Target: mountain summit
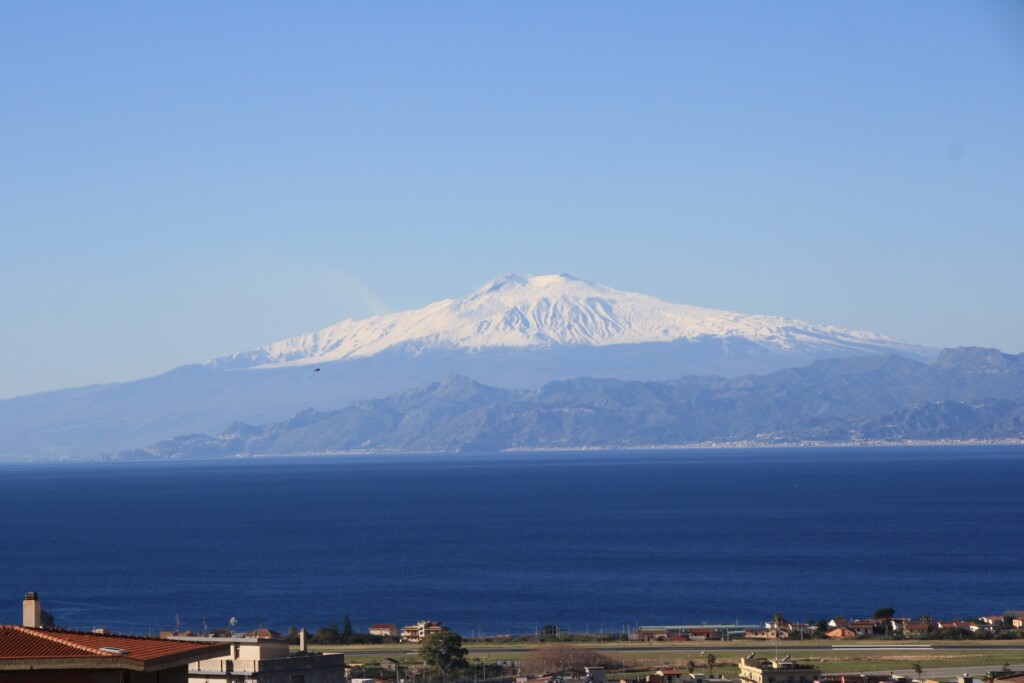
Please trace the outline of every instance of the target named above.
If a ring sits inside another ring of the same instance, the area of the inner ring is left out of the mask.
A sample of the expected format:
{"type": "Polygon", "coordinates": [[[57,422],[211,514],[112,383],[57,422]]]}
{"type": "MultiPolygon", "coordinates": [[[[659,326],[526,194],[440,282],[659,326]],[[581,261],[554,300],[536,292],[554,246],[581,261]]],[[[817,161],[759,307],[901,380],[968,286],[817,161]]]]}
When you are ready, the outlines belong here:
{"type": "Polygon", "coordinates": [[[549,382],[582,377],[662,382],[690,375],[733,376],[768,373],[825,359],[893,353],[930,362],[935,352],[878,335],[763,315],[749,315],[665,302],[643,294],[623,292],[565,275],[525,277],[505,274],[464,298],[440,301],[419,309],[359,320],[348,320],[314,333],[294,337],[260,348],[131,382],[79,388],[0,400],[0,457],[82,457],[115,452],[181,434],[218,433],[231,423],[268,424],[306,410],[335,411],[356,401],[381,398],[457,375],[503,389],[533,390],[549,382]]]}
{"type": "Polygon", "coordinates": [[[349,319],[319,331],[283,340],[259,349],[212,361],[214,367],[284,367],[369,357],[390,349],[400,348],[417,353],[428,350],[537,349],[577,346],[601,347],[618,345],[710,340],[743,340],[768,350],[832,355],[837,352],[849,354],[894,352],[919,357],[930,356],[929,350],[883,336],[766,315],[750,315],[666,302],[644,294],[620,291],[563,274],[526,277],[510,274],[496,278],[463,299],[440,301],[419,309],[359,320],[349,319]]]}

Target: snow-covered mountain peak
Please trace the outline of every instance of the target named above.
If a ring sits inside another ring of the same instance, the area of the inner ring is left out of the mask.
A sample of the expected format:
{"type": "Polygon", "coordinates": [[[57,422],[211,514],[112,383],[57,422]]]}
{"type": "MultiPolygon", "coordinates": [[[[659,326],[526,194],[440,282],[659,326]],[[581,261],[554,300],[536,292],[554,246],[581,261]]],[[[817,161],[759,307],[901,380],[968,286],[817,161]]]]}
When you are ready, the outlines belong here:
{"type": "Polygon", "coordinates": [[[620,291],[563,274],[525,277],[509,273],[494,279],[463,299],[439,301],[420,309],[360,320],[347,320],[317,332],[287,339],[256,350],[212,362],[217,365],[233,367],[273,367],[319,363],[372,356],[397,346],[416,352],[432,349],[543,348],[558,346],[596,346],[702,340],[710,338],[746,340],[768,349],[785,350],[804,349],[856,353],[890,351],[920,355],[923,350],[887,337],[771,316],[751,315],[665,302],[647,295],[620,291]]]}
{"type": "Polygon", "coordinates": [[[524,289],[540,290],[545,289],[553,291],[562,290],[574,283],[582,283],[591,288],[598,288],[598,286],[578,279],[570,275],[564,273],[559,275],[545,275],[525,277],[515,274],[504,274],[490,281],[467,298],[472,299],[502,291],[509,292],[524,289]]]}
{"type": "Polygon", "coordinates": [[[516,274],[503,274],[487,283],[472,294],[471,297],[478,297],[487,295],[497,291],[511,289],[528,284],[528,280],[516,274]]]}

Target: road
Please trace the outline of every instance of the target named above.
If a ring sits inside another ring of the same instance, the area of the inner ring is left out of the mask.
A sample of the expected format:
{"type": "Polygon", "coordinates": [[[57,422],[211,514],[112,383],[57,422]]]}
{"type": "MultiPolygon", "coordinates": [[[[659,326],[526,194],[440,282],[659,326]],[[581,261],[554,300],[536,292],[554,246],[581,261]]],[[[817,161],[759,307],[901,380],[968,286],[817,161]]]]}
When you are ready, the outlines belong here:
{"type": "MultiPolygon", "coordinates": [[[[976,650],[980,652],[991,649],[1024,651],[1024,641],[985,641],[971,644],[959,643],[905,643],[881,642],[877,644],[839,645],[831,643],[793,641],[778,644],[779,653],[800,652],[828,652],[838,655],[853,654],[859,651],[886,652],[890,653],[901,652],[957,650],[976,650]]],[[[766,641],[724,642],[713,641],[664,644],[642,644],[612,641],[586,645],[598,649],[633,655],[710,651],[757,651],[764,653],[775,650],[775,643],[766,641]]],[[[393,646],[377,646],[331,647],[331,651],[343,652],[352,657],[404,657],[416,654],[416,646],[411,644],[401,644],[393,646]]],[[[493,644],[478,644],[470,642],[466,644],[473,657],[497,657],[524,653],[539,647],[539,643],[493,644]]]]}

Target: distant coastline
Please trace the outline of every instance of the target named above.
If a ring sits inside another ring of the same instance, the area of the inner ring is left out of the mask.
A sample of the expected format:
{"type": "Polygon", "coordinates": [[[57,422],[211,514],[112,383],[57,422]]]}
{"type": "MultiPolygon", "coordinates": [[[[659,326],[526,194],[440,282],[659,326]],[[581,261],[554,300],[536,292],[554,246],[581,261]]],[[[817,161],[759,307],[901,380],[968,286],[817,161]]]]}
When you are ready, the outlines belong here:
{"type": "MultiPolygon", "coordinates": [[[[915,448],[1024,446],[1024,439],[945,439],[939,440],[817,442],[785,442],[751,441],[711,442],[641,446],[562,447],[512,448],[489,452],[462,452],[417,450],[359,449],[281,453],[237,454],[201,458],[167,457],[153,456],[148,460],[159,461],[185,461],[278,458],[282,459],[355,456],[446,455],[469,457],[476,455],[489,455],[523,453],[570,453],[631,452],[687,450],[699,451],[712,450],[787,449],[818,448],[841,448],[845,449],[890,447],[915,448]]],[[[39,460],[35,462],[146,462],[147,458],[128,458],[115,456],[99,456],[89,459],[39,460]]]]}

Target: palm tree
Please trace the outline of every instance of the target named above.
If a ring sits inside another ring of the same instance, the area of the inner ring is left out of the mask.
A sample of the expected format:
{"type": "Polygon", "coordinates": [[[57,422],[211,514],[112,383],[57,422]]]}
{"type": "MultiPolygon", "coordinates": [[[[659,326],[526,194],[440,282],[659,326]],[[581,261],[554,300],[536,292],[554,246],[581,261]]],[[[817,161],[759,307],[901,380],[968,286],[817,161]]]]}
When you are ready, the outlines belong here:
{"type": "Polygon", "coordinates": [[[714,665],[717,660],[716,656],[712,653],[708,652],[706,656],[706,660],[708,664],[709,672],[709,679],[713,677],[713,671],[714,665]]]}
{"type": "Polygon", "coordinates": [[[695,662],[693,660],[689,660],[686,666],[688,673],[692,675],[694,673],[696,666],[695,662]]]}

